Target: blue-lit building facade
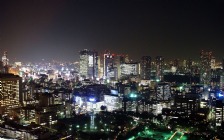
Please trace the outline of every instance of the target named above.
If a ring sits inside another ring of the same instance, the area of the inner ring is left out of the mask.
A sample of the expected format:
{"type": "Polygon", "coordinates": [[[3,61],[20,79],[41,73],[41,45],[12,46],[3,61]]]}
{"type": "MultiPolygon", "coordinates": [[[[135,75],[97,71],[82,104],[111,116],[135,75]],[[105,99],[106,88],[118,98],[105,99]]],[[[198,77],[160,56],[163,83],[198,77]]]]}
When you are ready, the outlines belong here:
{"type": "Polygon", "coordinates": [[[107,111],[111,111],[116,110],[121,108],[121,105],[122,99],[120,98],[117,90],[109,89],[107,86],[98,84],[92,84],[94,85],[90,85],[84,86],[78,89],[74,89],[73,94],[73,104],[75,108],[74,109],[75,113],[80,114],[90,112],[98,112],[102,110],[102,106],[104,106],[107,111]]]}

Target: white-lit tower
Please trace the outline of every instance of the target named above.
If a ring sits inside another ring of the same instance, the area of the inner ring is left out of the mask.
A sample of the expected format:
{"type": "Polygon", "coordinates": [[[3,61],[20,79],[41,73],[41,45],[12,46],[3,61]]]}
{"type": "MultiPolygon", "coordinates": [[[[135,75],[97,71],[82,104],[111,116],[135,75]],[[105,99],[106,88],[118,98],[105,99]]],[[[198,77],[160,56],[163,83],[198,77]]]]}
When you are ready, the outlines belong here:
{"type": "Polygon", "coordinates": [[[111,52],[107,51],[103,54],[103,75],[104,79],[108,79],[112,77],[115,77],[116,73],[115,72],[115,66],[114,62],[115,64],[114,59],[115,55],[110,53],[111,52]]]}
{"type": "Polygon", "coordinates": [[[2,57],[2,61],[3,71],[4,73],[8,73],[8,69],[9,59],[7,57],[7,51],[5,51],[2,57]]]}
{"type": "Polygon", "coordinates": [[[82,51],[80,51],[80,69],[79,73],[81,77],[89,79],[93,79],[93,81],[96,77],[97,79],[98,73],[98,53],[96,51],[92,51],[85,49],[82,51]]]}
{"type": "Polygon", "coordinates": [[[7,51],[5,51],[2,57],[2,62],[4,67],[7,66],[8,66],[9,60],[7,57],[7,51]]]}
{"type": "Polygon", "coordinates": [[[164,57],[160,56],[157,56],[156,59],[156,80],[160,80],[159,81],[163,80],[164,68],[164,57]]]}

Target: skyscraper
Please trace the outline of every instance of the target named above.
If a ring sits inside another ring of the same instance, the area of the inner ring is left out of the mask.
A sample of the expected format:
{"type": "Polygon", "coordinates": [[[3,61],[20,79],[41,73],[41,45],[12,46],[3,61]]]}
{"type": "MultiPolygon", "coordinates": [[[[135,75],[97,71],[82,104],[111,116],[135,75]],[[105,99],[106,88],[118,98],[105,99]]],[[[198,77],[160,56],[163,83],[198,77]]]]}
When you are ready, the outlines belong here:
{"type": "Polygon", "coordinates": [[[2,57],[2,61],[3,71],[4,73],[8,73],[8,67],[9,59],[7,57],[7,51],[5,51],[2,57]]]}
{"type": "Polygon", "coordinates": [[[117,72],[116,79],[116,80],[121,78],[121,65],[127,62],[125,61],[126,59],[125,55],[121,55],[123,54],[119,55],[115,55],[114,60],[114,66],[117,71],[116,74],[117,72]]]}
{"type": "Polygon", "coordinates": [[[169,99],[171,96],[171,85],[170,87],[169,83],[158,83],[156,89],[156,100],[159,101],[165,101],[169,100],[169,99]]]}
{"type": "Polygon", "coordinates": [[[209,84],[211,79],[211,64],[212,52],[204,52],[202,49],[200,56],[200,82],[203,84],[209,84]]]}
{"type": "Polygon", "coordinates": [[[113,63],[115,63],[114,59],[115,55],[110,53],[110,51],[106,51],[103,55],[103,62],[104,60],[103,65],[103,73],[104,73],[103,75],[105,79],[109,78],[116,77],[117,73],[116,75],[116,69],[114,65],[116,65],[113,63]]]}
{"type": "Polygon", "coordinates": [[[141,75],[141,79],[148,80],[150,79],[151,75],[151,57],[149,56],[143,56],[141,59],[140,67],[141,67],[140,73],[141,75]]]}
{"type": "Polygon", "coordinates": [[[211,69],[213,69],[213,71],[216,67],[216,61],[215,57],[212,57],[211,60],[211,69]]]}
{"type": "Polygon", "coordinates": [[[4,65],[4,67],[8,65],[9,59],[7,57],[7,51],[5,51],[2,57],[3,67],[4,65]]]}
{"type": "Polygon", "coordinates": [[[139,63],[125,63],[120,65],[121,73],[121,77],[130,76],[137,76],[139,73],[139,63]]]}
{"type": "Polygon", "coordinates": [[[159,81],[163,80],[164,68],[164,57],[160,56],[157,56],[156,59],[156,80],[161,80],[159,81]]]}
{"type": "Polygon", "coordinates": [[[192,68],[192,66],[193,62],[192,64],[192,59],[189,58],[186,62],[186,68],[187,72],[192,72],[191,70],[192,68]]]}
{"type": "Polygon", "coordinates": [[[95,79],[98,75],[98,53],[96,51],[92,51],[85,49],[82,51],[80,51],[80,72],[79,72],[81,77],[91,79],[95,79]]]}
{"type": "Polygon", "coordinates": [[[21,88],[21,84],[22,80],[21,77],[11,74],[0,74],[0,113],[1,115],[8,114],[10,110],[15,108],[19,107],[22,99],[21,88]]]}

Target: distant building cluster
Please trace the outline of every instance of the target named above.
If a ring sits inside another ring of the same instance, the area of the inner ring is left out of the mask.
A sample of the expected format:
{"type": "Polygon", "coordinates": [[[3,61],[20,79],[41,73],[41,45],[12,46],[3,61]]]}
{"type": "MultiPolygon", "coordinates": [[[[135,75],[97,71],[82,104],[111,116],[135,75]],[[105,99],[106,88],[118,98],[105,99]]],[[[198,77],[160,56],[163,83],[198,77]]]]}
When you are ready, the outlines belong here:
{"type": "Polygon", "coordinates": [[[154,61],[150,56],[142,56],[139,62],[134,62],[129,59],[128,55],[123,55],[112,53],[107,50],[101,54],[95,51],[91,51],[86,49],[80,52],[80,69],[79,74],[80,78],[85,79],[97,80],[102,79],[107,79],[117,81],[120,79],[130,77],[135,77],[142,80],[151,80],[164,81],[164,75],[172,74],[173,75],[183,75],[187,74],[196,76],[195,75],[200,77],[200,83],[209,84],[212,80],[217,79],[217,72],[224,67],[222,67],[223,63],[217,62],[214,56],[212,56],[212,52],[206,52],[202,50],[200,54],[200,61],[194,61],[190,58],[182,61],[182,62],[178,59],[176,59],[166,62],[164,56],[157,56],[154,61]]]}
{"type": "MultiPolygon", "coordinates": [[[[80,62],[66,63],[56,61],[50,62],[43,61],[35,64],[30,63],[24,64],[20,62],[10,63],[6,52],[4,52],[0,64],[0,126],[1,136],[20,139],[31,139],[66,138],[71,136],[73,127],[71,123],[69,125],[62,121],[64,119],[73,119],[79,116],[88,114],[91,116],[90,123],[90,130],[92,131],[97,129],[94,122],[95,117],[102,112],[113,112],[120,111],[124,113],[133,112],[137,114],[150,113],[158,120],[159,115],[166,123],[168,127],[173,128],[177,126],[170,122],[175,122],[179,119],[188,119],[191,124],[208,124],[220,132],[224,126],[224,76],[223,65],[224,59],[220,64],[210,52],[201,51],[198,61],[187,59],[181,62],[178,58],[167,62],[163,56],[158,56],[153,59],[149,56],[142,56],[139,62],[134,62],[129,59],[128,55],[116,54],[106,51],[102,54],[94,50],[88,50],[86,49],[79,52],[80,62]],[[59,133],[57,126],[63,124],[65,131],[59,133]]],[[[76,130],[81,126],[77,125],[76,130]]],[[[85,129],[87,124],[83,124],[85,129]]]]}

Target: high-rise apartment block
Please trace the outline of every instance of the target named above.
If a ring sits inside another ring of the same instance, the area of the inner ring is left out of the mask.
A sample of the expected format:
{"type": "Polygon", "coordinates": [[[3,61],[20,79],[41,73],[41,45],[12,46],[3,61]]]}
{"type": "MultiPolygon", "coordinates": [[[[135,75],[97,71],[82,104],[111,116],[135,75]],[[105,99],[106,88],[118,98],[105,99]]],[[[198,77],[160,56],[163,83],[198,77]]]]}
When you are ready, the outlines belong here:
{"type": "Polygon", "coordinates": [[[120,65],[121,73],[121,77],[132,75],[133,76],[137,76],[139,73],[139,64],[137,63],[125,63],[120,65]]]}
{"type": "Polygon", "coordinates": [[[215,105],[215,125],[217,126],[221,126],[224,121],[224,105],[222,101],[220,100],[216,100],[215,105]]]}
{"type": "Polygon", "coordinates": [[[171,87],[169,83],[158,83],[156,89],[156,100],[159,101],[168,101],[170,99],[171,95],[171,87]]]}
{"type": "Polygon", "coordinates": [[[175,99],[174,107],[175,105],[176,110],[178,113],[179,114],[184,116],[187,117],[192,114],[198,111],[198,110],[200,106],[200,95],[195,93],[191,93],[179,92],[181,93],[176,93],[174,100],[175,99]]]}
{"type": "Polygon", "coordinates": [[[164,57],[160,56],[157,56],[156,59],[156,79],[161,81],[162,79],[163,81],[164,67],[164,57]]]}
{"type": "Polygon", "coordinates": [[[211,64],[212,52],[206,52],[202,50],[201,52],[200,59],[200,82],[203,84],[209,84],[211,79],[211,64]]]}
{"type": "Polygon", "coordinates": [[[151,79],[151,57],[149,56],[143,56],[141,59],[140,68],[141,66],[140,72],[141,70],[140,75],[141,73],[141,79],[147,80],[151,79]]]}

